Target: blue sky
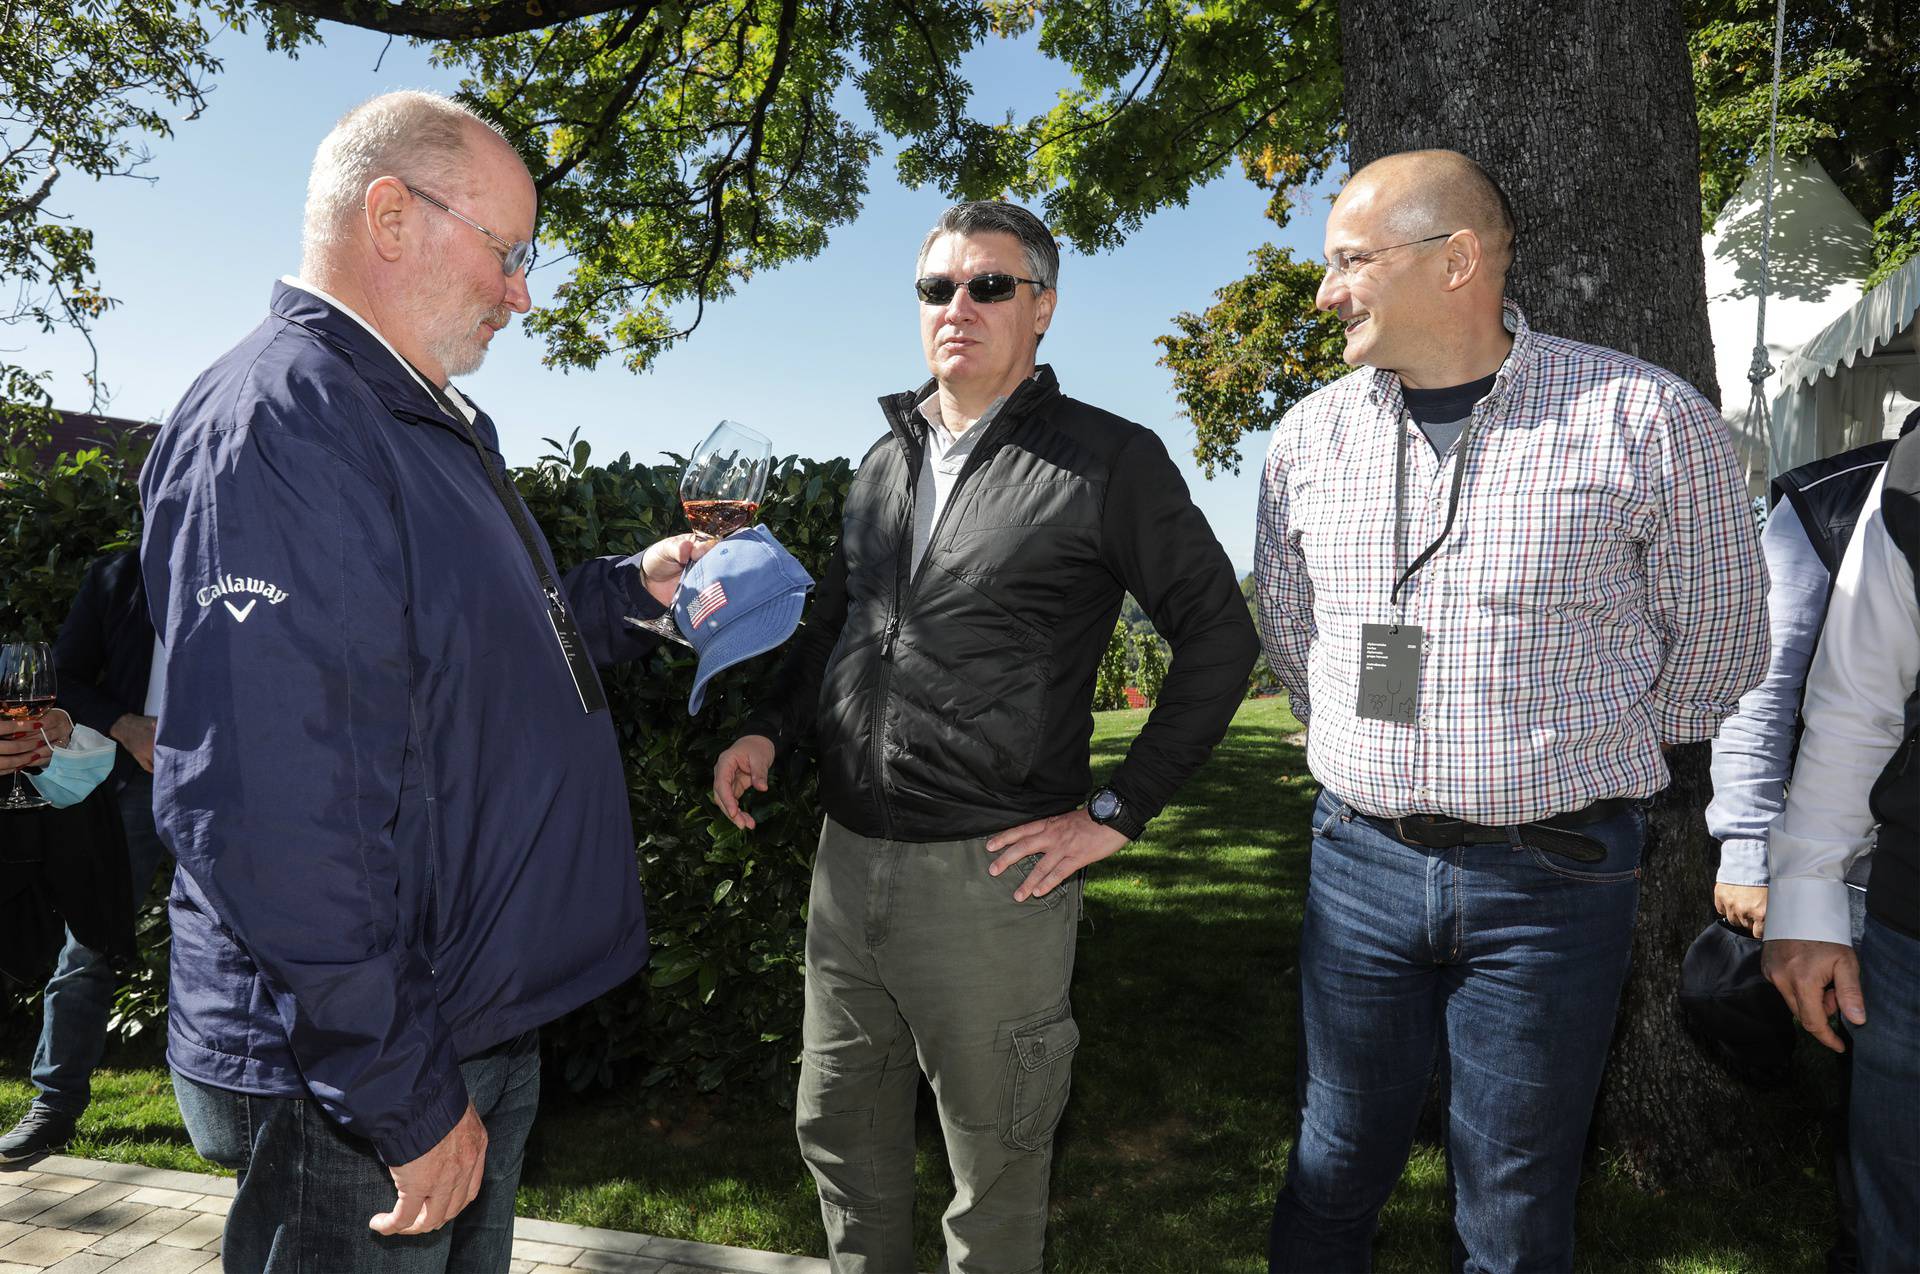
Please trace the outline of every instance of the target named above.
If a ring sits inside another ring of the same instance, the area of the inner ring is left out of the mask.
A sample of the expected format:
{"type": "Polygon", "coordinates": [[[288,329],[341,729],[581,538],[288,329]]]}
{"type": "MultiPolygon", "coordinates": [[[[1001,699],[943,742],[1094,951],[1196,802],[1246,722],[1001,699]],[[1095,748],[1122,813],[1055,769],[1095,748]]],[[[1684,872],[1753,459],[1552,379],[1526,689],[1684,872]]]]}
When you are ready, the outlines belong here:
{"type": "MultiPolygon", "coordinates": [[[[293,60],[266,52],[258,35],[222,34],[215,47],[225,63],[206,113],[155,145],[143,180],[63,185],[53,204],[96,232],[96,255],[108,293],[123,302],[95,332],[112,415],[163,418],[194,375],[260,321],[274,279],[297,269],[305,175],[315,146],[338,116],[359,100],[398,87],[453,89],[458,78],[410,48],[352,28],[326,26],[326,43],[293,60]]],[[[884,428],[874,399],[925,379],[910,283],[919,239],[947,202],[937,189],[905,189],[884,155],[875,165],[863,211],[820,256],[758,277],[708,313],[696,335],[639,377],[611,365],[590,373],[551,371],[540,364],[540,345],[516,325],[497,338],[484,369],[458,382],[497,420],[509,463],[530,463],[546,450],[540,439],[580,431],[599,459],[685,450],[719,418],[741,420],[771,437],[779,454],[859,457],[884,428]]],[[[1153,343],[1178,311],[1204,309],[1217,287],[1244,274],[1251,249],[1274,237],[1263,194],[1232,169],[1182,207],[1156,215],[1119,250],[1063,260],[1059,308],[1044,350],[1067,392],[1154,428],[1166,442],[1239,572],[1250,569],[1257,470],[1266,436],[1246,439],[1242,474],[1205,481],[1191,461],[1193,437],[1153,343]]],[[[964,69],[975,86],[974,110],[985,115],[1045,109],[1065,78],[1027,43],[996,41],[975,53],[964,69]]],[[[85,409],[87,353],[77,338],[35,336],[19,362],[53,369],[56,406],[85,409]]],[[[1324,200],[1311,200],[1279,240],[1308,257],[1318,256],[1324,200]]],[[[532,275],[536,304],[561,280],[557,269],[532,275]]]]}

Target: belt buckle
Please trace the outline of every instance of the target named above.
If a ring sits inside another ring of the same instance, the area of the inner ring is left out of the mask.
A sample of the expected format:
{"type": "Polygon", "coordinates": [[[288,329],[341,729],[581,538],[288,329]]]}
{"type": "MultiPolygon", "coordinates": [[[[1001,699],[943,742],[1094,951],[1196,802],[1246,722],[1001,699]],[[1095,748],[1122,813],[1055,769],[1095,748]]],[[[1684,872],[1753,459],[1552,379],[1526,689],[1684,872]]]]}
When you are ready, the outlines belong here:
{"type": "Polygon", "coordinates": [[[1398,836],[1405,843],[1417,845],[1427,848],[1446,848],[1433,833],[1436,827],[1431,821],[1423,822],[1417,817],[1398,816],[1391,820],[1398,836]],[[1409,824],[1416,830],[1410,831],[1409,824]]]}

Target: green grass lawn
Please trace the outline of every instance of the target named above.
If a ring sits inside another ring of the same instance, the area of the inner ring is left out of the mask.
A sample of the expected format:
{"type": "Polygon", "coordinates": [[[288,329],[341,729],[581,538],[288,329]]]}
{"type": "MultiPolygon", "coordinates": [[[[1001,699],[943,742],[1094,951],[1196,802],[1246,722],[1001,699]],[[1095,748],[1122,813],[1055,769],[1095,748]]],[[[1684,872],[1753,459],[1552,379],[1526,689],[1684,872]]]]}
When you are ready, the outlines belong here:
{"type": "MultiPolygon", "coordinates": [[[[1315,790],[1282,701],[1248,702],[1219,751],[1141,841],[1092,873],[1073,998],[1084,1041],[1076,1059],[1073,1100],[1059,1132],[1048,1268],[1067,1272],[1263,1270],[1266,1222],[1293,1131],[1297,937],[1307,869],[1307,821],[1315,790]]],[[[703,1112],[663,1125],[618,1094],[582,1098],[552,1092],[535,1132],[519,1202],[522,1213],[569,1222],[809,1254],[824,1253],[813,1193],[785,1115],[711,1120],[703,1112]]],[[[1817,1147],[1809,1145],[1802,1162],[1781,1164],[1776,1176],[1698,1192],[1645,1195],[1595,1164],[1582,1192],[1579,1262],[1582,1271],[1796,1271],[1821,1269],[1829,1204],[1817,1147]]],[[[113,1053],[74,1153],[202,1171],[181,1129],[152,1044],[113,1053]]],[[[1449,1244],[1443,1162],[1436,1147],[1420,1145],[1382,1221],[1377,1264],[1384,1271],[1443,1269],[1449,1244]]],[[[935,1124],[922,1118],[919,1230],[923,1268],[938,1263],[938,1216],[946,1200],[945,1165],[935,1124]]],[[[1095,733],[1096,775],[1121,759],[1145,712],[1102,713],[1095,733]]],[[[0,1118],[11,1120],[25,1105],[31,1040],[12,1041],[0,1090],[0,1118]]]]}

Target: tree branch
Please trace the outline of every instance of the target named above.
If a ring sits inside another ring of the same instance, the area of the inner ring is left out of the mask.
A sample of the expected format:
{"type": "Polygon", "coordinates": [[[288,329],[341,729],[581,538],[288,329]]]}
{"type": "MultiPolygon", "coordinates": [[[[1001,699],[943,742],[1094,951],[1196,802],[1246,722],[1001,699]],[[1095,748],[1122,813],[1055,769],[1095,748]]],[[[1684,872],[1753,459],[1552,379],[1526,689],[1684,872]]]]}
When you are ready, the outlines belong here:
{"type": "Polygon", "coordinates": [[[60,174],[58,167],[49,167],[43,177],[37,189],[30,195],[18,202],[0,209],[0,221],[8,221],[34,215],[50,193],[60,174]]]}
{"type": "Polygon", "coordinates": [[[629,8],[634,0],[507,0],[450,8],[415,2],[387,3],[382,0],[279,0],[277,6],[298,14],[388,34],[429,39],[485,39],[539,30],[577,19],[629,8]]]}
{"type": "MultiPolygon", "coordinates": [[[[579,139],[569,155],[561,162],[551,167],[535,181],[536,194],[543,195],[566,177],[600,142],[632,101],[651,70],[660,45],[659,31],[655,30],[651,41],[641,53],[623,81],[607,100],[599,118],[579,139]]],[[[612,47],[623,46],[645,14],[641,13],[628,21],[612,47]]],[[[649,5],[644,12],[651,12],[653,6],[649,5]]]]}

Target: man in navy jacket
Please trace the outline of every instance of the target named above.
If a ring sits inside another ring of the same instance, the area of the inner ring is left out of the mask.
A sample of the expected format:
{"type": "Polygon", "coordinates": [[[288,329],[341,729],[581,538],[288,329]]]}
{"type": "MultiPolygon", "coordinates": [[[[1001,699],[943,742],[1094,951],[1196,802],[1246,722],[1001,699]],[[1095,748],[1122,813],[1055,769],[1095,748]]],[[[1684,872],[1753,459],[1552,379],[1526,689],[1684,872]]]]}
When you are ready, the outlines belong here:
{"type": "Polygon", "coordinates": [[[631,557],[588,560],[558,582],[550,551],[506,478],[493,423],[448,382],[478,367],[493,334],[530,305],[525,283],[536,193],[516,152],[466,109],[427,93],[394,93],[356,107],[321,144],[310,176],[301,275],[275,287],[267,321],[196,380],[162,431],[142,483],[148,520],[142,560],[165,672],[154,765],[156,820],[176,859],[168,1058],[189,1130],[201,1152],[241,1173],[222,1248],[229,1270],[506,1270],[518,1173],[537,1094],[536,1028],[631,977],[644,964],[646,935],[622,765],[595,667],[646,652],[696,545],[678,536],[631,557]]]}

